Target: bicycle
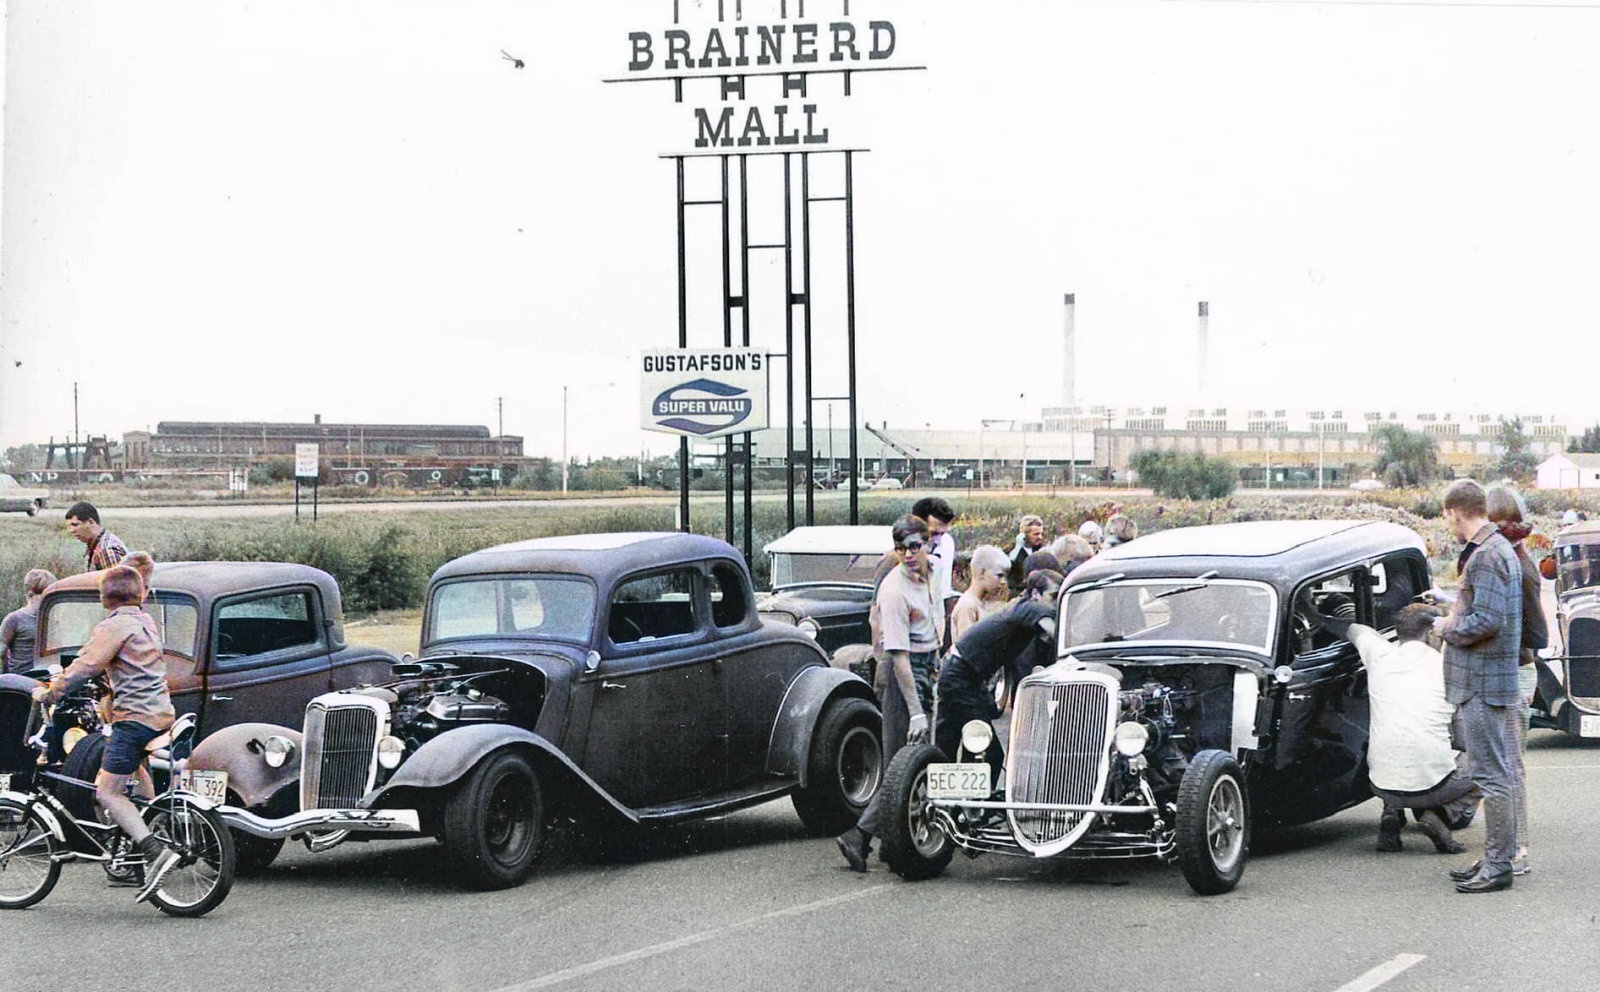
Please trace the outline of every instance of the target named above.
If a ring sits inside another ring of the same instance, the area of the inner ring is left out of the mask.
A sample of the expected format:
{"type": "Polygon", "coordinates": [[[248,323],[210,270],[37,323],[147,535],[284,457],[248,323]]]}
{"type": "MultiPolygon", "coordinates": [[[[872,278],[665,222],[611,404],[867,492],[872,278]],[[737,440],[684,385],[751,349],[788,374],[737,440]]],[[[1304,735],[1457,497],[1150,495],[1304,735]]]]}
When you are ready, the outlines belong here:
{"type": "MultiPolygon", "coordinates": [[[[75,817],[55,791],[63,786],[94,789],[94,783],[46,769],[0,774],[0,837],[0,909],[23,909],[42,901],[58,883],[62,864],[74,860],[100,863],[109,877],[144,884],[144,858],[121,828],[94,818],[75,817]]],[[[148,898],[159,910],[173,916],[199,917],[220,905],[231,889],[236,867],[233,839],[209,800],[180,788],[182,766],[194,742],[195,718],[187,713],[145,748],[146,766],[152,753],[166,749],[173,769],[164,792],[151,799],[129,796],[154,834],[179,853],[181,860],[148,898]]]]}

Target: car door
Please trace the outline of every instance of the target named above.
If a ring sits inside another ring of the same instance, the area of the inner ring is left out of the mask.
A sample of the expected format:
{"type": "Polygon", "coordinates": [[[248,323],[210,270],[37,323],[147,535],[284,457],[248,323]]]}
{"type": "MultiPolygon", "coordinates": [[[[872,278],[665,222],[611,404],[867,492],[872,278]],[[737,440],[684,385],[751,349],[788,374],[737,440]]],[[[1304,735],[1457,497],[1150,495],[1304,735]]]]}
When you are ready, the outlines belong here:
{"type": "Polygon", "coordinates": [[[1282,816],[1290,820],[1310,819],[1329,814],[1368,794],[1363,773],[1368,721],[1368,704],[1360,655],[1348,640],[1294,618],[1297,610],[1303,617],[1312,611],[1365,623],[1371,623],[1370,584],[1365,565],[1313,580],[1298,589],[1291,604],[1287,636],[1288,681],[1279,686],[1277,736],[1273,765],[1278,774],[1282,816]]]}
{"type": "Polygon", "coordinates": [[[310,585],[275,588],[227,597],[215,601],[207,631],[199,728],[203,736],[235,723],[260,721],[298,728],[302,727],[305,706],[312,697],[331,689],[330,649],[324,609],[318,589],[310,585]]]}
{"type": "Polygon", "coordinates": [[[607,610],[607,651],[595,670],[584,677],[592,696],[582,767],[609,793],[630,808],[640,809],[666,805],[721,791],[727,759],[723,697],[704,595],[696,567],[685,565],[634,576],[617,583],[607,610]]]}

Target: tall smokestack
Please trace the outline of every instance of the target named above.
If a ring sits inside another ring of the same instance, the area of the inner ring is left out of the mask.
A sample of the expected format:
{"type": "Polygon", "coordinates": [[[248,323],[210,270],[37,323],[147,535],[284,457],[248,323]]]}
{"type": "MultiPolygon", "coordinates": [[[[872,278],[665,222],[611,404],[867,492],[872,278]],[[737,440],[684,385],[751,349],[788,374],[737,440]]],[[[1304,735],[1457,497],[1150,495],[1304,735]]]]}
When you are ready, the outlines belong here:
{"type": "Polygon", "coordinates": [[[1203,403],[1208,397],[1209,321],[1209,302],[1201,301],[1198,305],[1198,398],[1203,403]]]}
{"type": "Polygon", "coordinates": [[[1065,297],[1063,388],[1062,400],[1065,407],[1076,406],[1075,383],[1075,294],[1067,293],[1065,297]]]}

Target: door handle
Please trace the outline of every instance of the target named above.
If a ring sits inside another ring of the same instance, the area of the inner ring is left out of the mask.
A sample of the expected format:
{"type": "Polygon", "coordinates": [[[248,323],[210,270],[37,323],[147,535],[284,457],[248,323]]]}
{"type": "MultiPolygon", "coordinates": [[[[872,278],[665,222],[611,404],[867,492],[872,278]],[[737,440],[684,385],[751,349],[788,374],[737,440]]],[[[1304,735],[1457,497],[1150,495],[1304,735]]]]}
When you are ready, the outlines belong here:
{"type": "Polygon", "coordinates": [[[234,697],[227,695],[213,694],[209,697],[213,701],[221,702],[228,701],[232,701],[234,697]]]}
{"type": "Polygon", "coordinates": [[[601,689],[625,689],[627,684],[608,681],[601,681],[601,689]]]}
{"type": "Polygon", "coordinates": [[[1292,692],[1287,695],[1290,700],[1306,700],[1311,698],[1311,694],[1307,693],[1296,693],[1292,692]]]}

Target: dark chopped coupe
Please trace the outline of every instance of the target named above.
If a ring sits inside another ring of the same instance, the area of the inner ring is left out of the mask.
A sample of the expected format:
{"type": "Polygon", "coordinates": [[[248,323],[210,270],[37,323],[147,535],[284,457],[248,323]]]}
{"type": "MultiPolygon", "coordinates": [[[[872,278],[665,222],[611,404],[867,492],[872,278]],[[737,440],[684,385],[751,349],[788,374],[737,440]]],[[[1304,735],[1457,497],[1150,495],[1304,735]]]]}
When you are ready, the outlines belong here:
{"type": "Polygon", "coordinates": [[[303,732],[260,724],[232,730],[230,748],[200,747],[195,764],[253,778],[245,810],[223,810],[235,830],[266,838],[303,837],[315,848],[342,839],[301,826],[312,819],[322,828],[341,815],[352,831],[416,830],[439,837],[467,880],[484,889],[518,884],[531,872],[548,822],[557,815],[610,827],[701,817],[787,796],[805,823],[821,833],[841,830],[858,816],[881,780],[880,716],[867,683],[831,666],[815,642],[791,626],[761,620],[747,568],[733,547],[714,539],[679,533],[632,533],[545,538],[485,549],[445,564],[429,582],[420,658],[397,665],[386,683],[318,696],[306,709],[303,732]]]}
{"type": "MultiPolygon", "coordinates": [[[[1030,857],[1103,858],[1153,857],[1177,861],[1192,889],[1207,894],[1231,890],[1244,872],[1252,829],[1314,821],[1369,798],[1365,766],[1369,710],[1365,678],[1354,646],[1323,631],[1317,614],[1350,618],[1392,635],[1395,614],[1431,584],[1422,540],[1409,529],[1377,521],[1246,522],[1157,532],[1103,553],[1072,572],[1059,600],[1058,663],[1024,678],[1017,689],[1002,780],[992,783],[982,761],[921,746],[900,751],[886,773],[886,800],[894,827],[885,837],[885,854],[893,869],[911,879],[939,874],[957,848],[1030,857]]],[[[989,740],[987,724],[971,725],[962,750],[981,754],[989,740]]]]}

